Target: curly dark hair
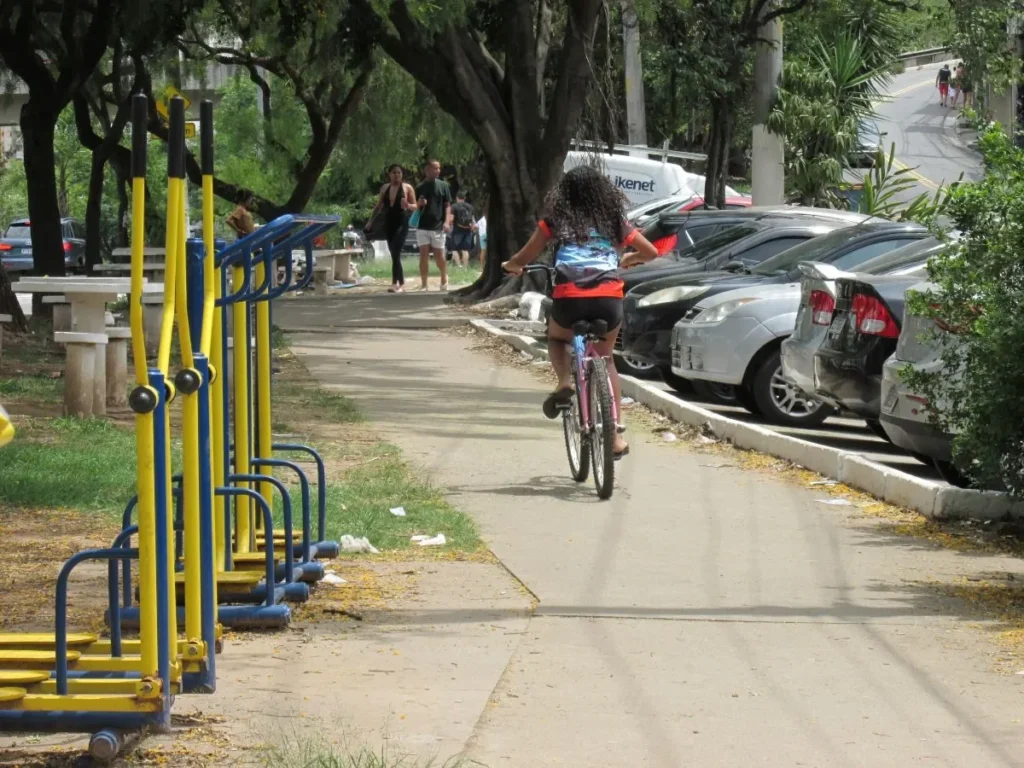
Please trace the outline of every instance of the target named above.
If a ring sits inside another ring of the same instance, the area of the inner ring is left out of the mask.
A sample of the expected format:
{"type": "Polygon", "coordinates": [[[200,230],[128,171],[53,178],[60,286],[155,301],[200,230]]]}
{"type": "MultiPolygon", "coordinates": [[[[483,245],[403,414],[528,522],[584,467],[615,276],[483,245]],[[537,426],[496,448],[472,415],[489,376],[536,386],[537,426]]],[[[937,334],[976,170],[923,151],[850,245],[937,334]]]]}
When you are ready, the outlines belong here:
{"type": "Polygon", "coordinates": [[[566,172],[558,183],[549,193],[545,202],[548,223],[555,239],[584,243],[594,230],[616,244],[621,243],[627,235],[627,226],[625,217],[628,200],[603,173],[591,165],[579,165],[566,172]]]}

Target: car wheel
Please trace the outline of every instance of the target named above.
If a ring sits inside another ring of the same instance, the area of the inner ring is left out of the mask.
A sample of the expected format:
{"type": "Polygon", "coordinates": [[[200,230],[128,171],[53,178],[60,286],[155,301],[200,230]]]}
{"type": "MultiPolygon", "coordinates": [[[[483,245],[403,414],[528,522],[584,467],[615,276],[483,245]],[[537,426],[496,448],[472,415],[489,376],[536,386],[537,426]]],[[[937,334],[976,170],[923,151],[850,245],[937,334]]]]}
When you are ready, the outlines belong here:
{"type": "Polygon", "coordinates": [[[736,392],[737,388],[731,385],[705,381],[701,380],[693,380],[692,387],[695,393],[702,398],[716,403],[733,405],[737,403],[737,396],[736,392]]]}
{"type": "Polygon", "coordinates": [[[754,415],[761,415],[761,411],[752,390],[746,386],[737,386],[735,389],[736,399],[741,406],[754,415]]]}
{"type": "Polygon", "coordinates": [[[960,488],[966,488],[970,487],[969,479],[965,476],[950,462],[935,459],[932,463],[942,479],[954,486],[960,488]]]}
{"type": "Polygon", "coordinates": [[[656,368],[655,364],[646,362],[622,353],[616,353],[615,365],[618,372],[627,375],[642,379],[647,379],[654,378],[656,374],[656,368]]]}
{"type": "Polygon", "coordinates": [[[665,383],[677,393],[686,395],[691,394],[694,390],[694,382],[690,380],[674,374],[670,370],[662,369],[661,374],[665,383]]]}
{"type": "Polygon", "coordinates": [[[874,434],[885,441],[891,443],[891,439],[886,432],[880,422],[880,421],[872,419],[865,419],[867,425],[874,434]]]}
{"type": "Polygon", "coordinates": [[[752,381],[751,392],[761,413],[770,423],[788,426],[815,426],[822,423],[833,411],[821,402],[808,397],[804,392],[784,379],[782,375],[780,352],[776,350],[763,361],[752,381]]]}

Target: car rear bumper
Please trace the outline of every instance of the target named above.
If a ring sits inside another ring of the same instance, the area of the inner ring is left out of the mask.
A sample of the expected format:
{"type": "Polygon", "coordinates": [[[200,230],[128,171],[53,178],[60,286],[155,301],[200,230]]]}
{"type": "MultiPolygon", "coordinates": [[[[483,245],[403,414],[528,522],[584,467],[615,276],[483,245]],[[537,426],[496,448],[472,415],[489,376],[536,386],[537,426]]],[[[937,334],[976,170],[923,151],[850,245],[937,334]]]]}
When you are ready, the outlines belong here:
{"type": "Polygon", "coordinates": [[[781,348],[781,360],[784,378],[807,394],[815,394],[814,371],[814,355],[820,345],[820,338],[798,339],[791,337],[783,341],[781,348]]]}
{"type": "Polygon", "coordinates": [[[886,433],[897,447],[912,453],[918,453],[931,458],[947,462],[952,462],[952,446],[953,436],[945,433],[928,423],[882,414],[880,421],[886,433]]]}
{"type": "Polygon", "coordinates": [[[878,420],[881,406],[881,374],[871,374],[864,369],[864,359],[832,355],[820,350],[814,354],[814,395],[820,399],[837,404],[852,411],[865,418],[878,420]]]}
{"type": "Polygon", "coordinates": [[[737,385],[743,382],[749,362],[760,349],[775,338],[771,331],[754,318],[727,318],[720,323],[710,324],[679,323],[674,327],[671,344],[673,373],[684,378],[706,380],[721,383],[737,385]]]}

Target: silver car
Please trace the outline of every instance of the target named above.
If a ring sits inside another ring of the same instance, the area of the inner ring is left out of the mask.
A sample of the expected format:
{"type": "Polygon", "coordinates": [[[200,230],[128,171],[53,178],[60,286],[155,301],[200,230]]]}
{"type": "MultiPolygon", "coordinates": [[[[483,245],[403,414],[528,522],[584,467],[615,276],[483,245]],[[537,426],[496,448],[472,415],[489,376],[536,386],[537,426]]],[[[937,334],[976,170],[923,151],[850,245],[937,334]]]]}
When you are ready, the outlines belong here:
{"type": "MultiPolygon", "coordinates": [[[[933,423],[934,412],[942,410],[942,403],[933,403],[920,392],[909,386],[901,373],[908,366],[918,371],[934,373],[944,371],[943,352],[946,343],[955,343],[955,337],[939,327],[932,318],[912,314],[909,302],[905,308],[902,328],[895,352],[883,365],[880,421],[883,429],[895,445],[905,450],[923,463],[933,465],[943,478],[954,485],[963,485],[965,480],[952,464],[952,435],[943,431],[933,423]]],[[[936,287],[928,282],[913,286],[910,291],[924,293],[936,287]]]]}
{"type": "MultiPolygon", "coordinates": [[[[686,379],[734,385],[737,398],[744,407],[773,423],[792,426],[813,426],[826,419],[834,409],[785,378],[780,353],[798,320],[802,296],[802,284],[791,283],[782,285],[752,286],[715,295],[698,303],[672,330],[672,373],[686,379]]],[[[864,263],[858,271],[873,274],[923,274],[930,249],[911,257],[902,248],[864,263]]],[[[846,274],[827,265],[813,264],[822,279],[846,274]]],[[[834,299],[835,283],[828,280],[823,287],[834,299]]]]}
{"type": "MultiPolygon", "coordinates": [[[[799,265],[803,276],[800,286],[799,305],[792,334],[781,345],[782,374],[785,380],[809,395],[815,393],[814,374],[814,357],[829,326],[835,305],[835,280],[850,274],[830,265],[814,263],[807,263],[799,265]]],[[[869,260],[858,267],[856,271],[870,274],[910,274],[946,246],[936,238],[927,238],[869,260]]]]}

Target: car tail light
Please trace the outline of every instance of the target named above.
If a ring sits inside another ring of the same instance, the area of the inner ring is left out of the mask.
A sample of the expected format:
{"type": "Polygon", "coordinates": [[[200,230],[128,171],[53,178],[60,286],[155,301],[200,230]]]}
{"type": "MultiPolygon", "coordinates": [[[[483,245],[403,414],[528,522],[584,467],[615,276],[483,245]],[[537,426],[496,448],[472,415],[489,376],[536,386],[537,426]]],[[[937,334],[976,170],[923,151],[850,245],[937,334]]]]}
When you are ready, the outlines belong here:
{"type": "Polygon", "coordinates": [[[72,245],[69,241],[64,241],[63,244],[63,250],[67,253],[71,251],[72,249],[72,245]]]}
{"type": "Polygon", "coordinates": [[[832,317],[835,307],[835,300],[829,293],[825,291],[816,290],[811,293],[809,302],[812,314],[812,323],[816,325],[828,326],[831,322],[832,317]]]}
{"type": "Polygon", "coordinates": [[[0,251],[9,251],[13,249],[13,246],[7,243],[0,243],[0,251]]]}
{"type": "Polygon", "coordinates": [[[876,297],[864,294],[857,294],[853,296],[852,307],[852,312],[855,318],[856,330],[863,334],[891,338],[899,338],[899,327],[883,302],[876,297]]]}
{"type": "Polygon", "coordinates": [[[656,250],[658,256],[663,256],[677,247],[679,239],[677,234],[674,233],[655,240],[652,244],[656,250]]]}

